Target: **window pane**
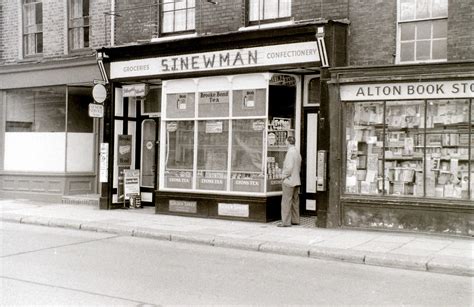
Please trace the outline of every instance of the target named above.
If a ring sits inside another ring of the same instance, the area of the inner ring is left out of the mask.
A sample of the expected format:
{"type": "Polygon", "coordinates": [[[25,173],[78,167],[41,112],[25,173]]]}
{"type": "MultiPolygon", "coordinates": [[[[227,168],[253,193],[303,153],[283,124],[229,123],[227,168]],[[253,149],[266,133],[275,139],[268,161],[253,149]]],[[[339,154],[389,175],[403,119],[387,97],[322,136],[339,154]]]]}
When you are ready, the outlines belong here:
{"type": "Polygon", "coordinates": [[[174,13],[172,12],[167,12],[163,14],[163,18],[162,25],[163,23],[162,29],[163,29],[162,31],[166,33],[167,32],[173,32],[173,17],[174,13]]]}
{"type": "Polygon", "coordinates": [[[416,29],[417,36],[416,34],[417,40],[426,39],[430,39],[431,37],[431,22],[429,21],[425,22],[420,22],[416,23],[416,29]]]}
{"type": "Polygon", "coordinates": [[[174,2],[176,0],[163,0],[163,6],[162,4],[163,11],[169,11],[173,10],[175,5],[174,2]]]}
{"type": "Polygon", "coordinates": [[[414,59],[414,46],[415,46],[414,42],[409,42],[411,43],[401,43],[401,48],[400,53],[401,51],[400,60],[401,61],[403,62],[408,61],[413,61],[414,59]]]}
{"type": "Polygon", "coordinates": [[[433,0],[432,5],[432,17],[443,17],[448,16],[448,0],[433,0]]]}
{"type": "Polygon", "coordinates": [[[231,179],[232,177],[231,191],[263,192],[264,173],[263,162],[263,144],[265,128],[265,119],[249,119],[247,120],[232,120],[232,157],[231,162],[232,172],[231,179]]]}
{"type": "Polygon", "coordinates": [[[42,24],[42,3],[40,2],[35,5],[36,22],[36,24],[42,24]]]}
{"type": "Polygon", "coordinates": [[[416,11],[416,17],[417,19],[428,18],[430,17],[430,9],[429,4],[431,0],[417,0],[416,11]]]}
{"type": "Polygon", "coordinates": [[[195,9],[189,9],[187,15],[187,21],[186,30],[190,30],[195,29],[195,9]]]}
{"type": "Polygon", "coordinates": [[[403,23],[400,28],[401,32],[401,39],[402,41],[411,40],[415,40],[415,23],[403,23]]]}
{"type": "Polygon", "coordinates": [[[93,133],[93,118],[89,117],[88,112],[88,108],[89,104],[92,100],[91,93],[92,89],[89,87],[68,87],[68,117],[67,132],[74,132],[93,133]]]}
{"type": "Polygon", "coordinates": [[[180,11],[175,11],[175,27],[174,31],[185,31],[186,29],[186,10],[178,10],[180,11]]]}
{"type": "Polygon", "coordinates": [[[84,42],[83,47],[85,48],[89,47],[89,27],[84,27],[83,29],[84,37],[83,35],[84,39],[83,37],[84,42]]]}
{"type": "Polygon", "coordinates": [[[433,38],[446,38],[447,36],[447,21],[445,20],[436,20],[438,21],[433,21],[433,38]]]}
{"type": "Polygon", "coordinates": [[[199,121],[198,128],[197,179],[197,189],[214,190],[227,190],[227,174],[228,160],[229,122],[226,120],[219,120],[217,121],[199,121]]]}
{"type": "Polygon", "coordinates": [[[255,0],[250,0],[249,7],[249,20],[251,21],[255,21],[259,19],[259,11],[261,16],[263,5],[263,1],[255,0]],[[259,9],[259,2],[261,6],[261,7],[260,11],[259,9]]]}
{"type": "Polygon", "coordinates": [[[431,42],[429,41],[418,41],[416,47],[416,60],[428,60],[431,58],[430,55],[430,48],[431,42]]]}
{"type": "Polygon", "coordinates": [[[271,19],[278,18],[278,1],[276,0],[267,0],[262,2],[264,2],[264,11],[263,15],[264,19],[271,19]]]}
{"type": "Polygon", "coordinates": [[[411,20],[415,18],[415,0],[400,0],[400,20],[404,21],[405,20],[411,20]]]}
{"type": "Polygon", "coordinates": [[[43,51],[43,34],[41,33],[37,33],[36,36],[36,45],[37,53],[42,53],[43,51]]]}
{"type": "Polygon", "coordinates": [[[368,103],[363,103],[347,104],[346,123],[346,136],[347,140],[346,147],[346,180],[345,189],[346,193],[355,194],[371,194],[376,195],[382,193],[382,179],[383,135],[383,127],[382,129],[384,107],[382,102],[372,102],[368,103]]]}
{"type": "Polygon", "coordinates": [[[291,0],[280,0],[280,8],[279,17],[287,17],[291,16],[291,0]]]}
{"type": "Polygon", "coordinates": [[[166,140],[167,144],[166,153],[165,178],[165,187],[180,188],[190,189],[192,187],[194,147],[194,121],[171,121],[166,123],[166,140]]]}
{"type": "Polygon", "coordinates": [[[435,59],[447,59],[447,41],[446,39],[443,39],[439,40],[434,40],[432,45],[433,47],[432,54],[432,58],[435,59]]]}

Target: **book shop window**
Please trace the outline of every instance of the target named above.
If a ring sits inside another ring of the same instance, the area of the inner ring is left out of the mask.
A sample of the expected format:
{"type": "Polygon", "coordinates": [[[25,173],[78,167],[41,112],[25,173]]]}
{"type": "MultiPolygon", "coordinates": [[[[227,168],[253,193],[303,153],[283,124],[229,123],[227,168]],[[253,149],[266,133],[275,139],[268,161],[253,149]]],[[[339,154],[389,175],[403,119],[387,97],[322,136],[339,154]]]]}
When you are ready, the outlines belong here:
{"type": "Polygon", "coordinates": [[[346,146],[345,191],[348,194],[379,195],[474,200],[474,153],[473,114],[470,100],[461,99],[435,100],[348,103],[346,109],[346,146]]]}
{"type": "Polygon", "coordinates": [[[69,23],[68,28],[69,36],[69,50],[76,50],[90,47],[89,34],[89,0],[70,0],[69,5],[69,23]]]}
{"type": "Polygon", "coordinates": [[[195,30],[195,0],[183,0],[179,1],[173,0],[163,0],[161,8],[162,8],[161,13],[161,34],[167,34],[181,32],[190,32],[195,30]]]}
{"type": "Polygon", "coordinates": [[[398,63],[408,63],[438,61],[445,61],[447,58],[447,32],[448,0],[399,0],[398,17],[398,34],[397,59],[398,63]]]}
{"type": "Polygon", "coordinates": [[[279,21],[285,20],[291,17],[291,0],[248,0],[248,14],[249,24],[252,25],[263,23],[279,21]]]}
{"type": "Polygon", "coordinates": [[[24,56],[30,56],[40,54],[43,52],[43,22],[42,1],[36,0],[24,0],[23,5],[23,50],[24,56]]]}

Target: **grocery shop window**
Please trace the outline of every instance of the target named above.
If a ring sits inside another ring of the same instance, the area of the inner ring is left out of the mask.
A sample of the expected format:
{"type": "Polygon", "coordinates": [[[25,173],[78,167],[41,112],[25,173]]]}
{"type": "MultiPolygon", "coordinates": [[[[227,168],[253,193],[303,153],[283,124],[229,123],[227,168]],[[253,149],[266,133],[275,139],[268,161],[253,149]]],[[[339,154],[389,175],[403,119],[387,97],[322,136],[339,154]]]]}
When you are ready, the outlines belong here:
{"type": "Polygon", "coordinates": [[[399,0],[398,15],[397,63],[404,63],[443,61],[447,60],[447,29],[448,7],[448,0],[399,0]]]}
{"type": "Polygon", "coordinates": [[[66,94],[66,87],[47,87],[45,88],[36,88],[16,90],[10,90],[6,92],[7,103],[6,132],[65,132],[66,94]]]}
{"type": "Polygon", "coordinates": [[[89,0],[69,0],[69,21],[68,26],[69,38],[69,49],[72,50],[87,48],[89,47],[89,0]]]}
{"type": "Polygon", "coordinates": [[[24,56],[30,56],[40,54],[43,52],[43,23],[42,0],[23,0],[23,52],[24,56]]]}
{"type": "Polygon", "coordinates": [[[248,0],[248,15],[249,25],[253,25],[263,23],[267,23],[288,20],[291,16],[291,0],[248,0]]]}
{"type": "Polygon", "coordinates": [[[182,33],[191,32],[195,30],[195,0],[162,0],[161,13],[161,34],[182,33]]]}

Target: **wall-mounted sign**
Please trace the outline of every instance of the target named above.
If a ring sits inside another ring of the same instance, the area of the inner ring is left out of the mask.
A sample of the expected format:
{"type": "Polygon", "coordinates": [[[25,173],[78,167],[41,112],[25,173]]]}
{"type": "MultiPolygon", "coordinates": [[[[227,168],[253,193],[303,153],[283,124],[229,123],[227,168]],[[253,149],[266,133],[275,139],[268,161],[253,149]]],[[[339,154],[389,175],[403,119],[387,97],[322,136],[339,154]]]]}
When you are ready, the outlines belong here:
{"type": "Polygon", "coordinates": [[[106,87],[102,84],[95,84],[92,90],[92,94],[94,101],[98,103],[102,103],[106,100],[107,96],[107,91],[106,87]]]}
{"type": "Polygon", "coordinates": [[[170,200],[169,200],[169,211],[173,212],[190,213],[197,213],[197,202],[193,201],[170,200]]]}
{"type": "Polygon", "coordinates": [[[124,85],[122,87],[122,91],[123,97],[144,97],[147,95],[148,91],[148,85],[143,83],[138,84],[124,85]]]}
{"type": "Polygon", "coordinates": [[[100,174],[99,181],[102,182],[108,182],[108,164],[109,144],[107,143],[101,143],[100,146],[100,157],[99,164],[100,174]]]}
{"type": "Polygon", "coordinates": [[[224,216],[245,217],[249,217],[249,205],[247,204],[242,204],[222,203],[218,203],[218,215],[224,216]]]}
{"type": "Polygon", "coordinates": [[[225,50],[210,52],[188,54],[126,61],[112,62],[111,65],[110,78],[115,78],[134,77],[154,75],[164,75],[190,72],[245,68],[274,65],[290,64],[311,63],[321,62],[316,41],[305,42],[248,48],[225,50]]]}
{"type": "Polygon", "coordinates": [[[91,103],[90,102],[88,111],[89,117],[98,118],[103,118],[104,116],[104,107],[102,104],[92,103],[91,103]]]}
{"type": "Polygon", "coordinates": [[[474,80],[466,81],[441,81],[419,82],[371,84],[355,84],[341,85],[340,94],[342,101],[363,101],[386,100],[415,99],[442,99],[463,98],[474,97],[474,80]]]}

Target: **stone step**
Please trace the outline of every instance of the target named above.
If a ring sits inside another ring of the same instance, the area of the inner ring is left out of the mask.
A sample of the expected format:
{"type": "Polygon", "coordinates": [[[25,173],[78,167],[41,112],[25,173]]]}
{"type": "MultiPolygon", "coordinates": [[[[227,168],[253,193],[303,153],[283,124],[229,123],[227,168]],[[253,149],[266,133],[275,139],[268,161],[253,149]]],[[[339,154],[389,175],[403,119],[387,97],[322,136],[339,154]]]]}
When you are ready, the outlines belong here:
{"type": "Polygon", "coordinates": [[[62,196],[61,204],[80,205],[86,205],[99,206],[100,196],[100,194],[86,194],[84,195],[66,195],[62,196]]]}

